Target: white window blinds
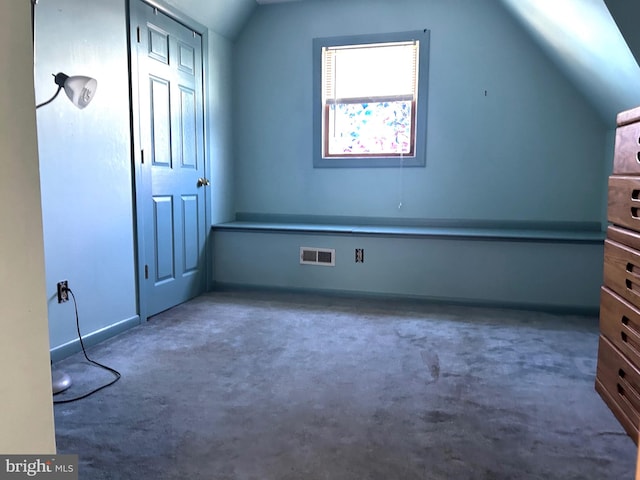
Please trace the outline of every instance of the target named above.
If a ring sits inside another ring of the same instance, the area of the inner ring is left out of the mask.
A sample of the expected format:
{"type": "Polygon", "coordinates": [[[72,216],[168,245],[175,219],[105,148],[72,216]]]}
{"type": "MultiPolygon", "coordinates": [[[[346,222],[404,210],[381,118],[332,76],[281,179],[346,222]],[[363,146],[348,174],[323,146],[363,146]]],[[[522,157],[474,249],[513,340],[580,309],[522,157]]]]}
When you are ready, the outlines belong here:
{"type": "Polygon", "coordinates": [[[377,101],[416,100],[418,79],[418,57],[419,41],[403,42],[323,47],[323,104],[350,103],[360,103],[377,101]]]}

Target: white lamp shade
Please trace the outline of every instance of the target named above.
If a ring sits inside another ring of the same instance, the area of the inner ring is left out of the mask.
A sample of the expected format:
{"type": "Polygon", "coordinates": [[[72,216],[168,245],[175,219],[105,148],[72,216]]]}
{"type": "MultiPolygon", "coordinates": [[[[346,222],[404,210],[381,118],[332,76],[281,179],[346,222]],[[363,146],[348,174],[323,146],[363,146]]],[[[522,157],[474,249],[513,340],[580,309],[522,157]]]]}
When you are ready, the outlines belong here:
{"type": "Polygon", "coordinates": [[[64,89],[66,94],[73,104],[80,109],[85,108],[92,100],[97,88],[97,81],[92,78],[84,76],[71,76],[64,81],[64,89]]]}

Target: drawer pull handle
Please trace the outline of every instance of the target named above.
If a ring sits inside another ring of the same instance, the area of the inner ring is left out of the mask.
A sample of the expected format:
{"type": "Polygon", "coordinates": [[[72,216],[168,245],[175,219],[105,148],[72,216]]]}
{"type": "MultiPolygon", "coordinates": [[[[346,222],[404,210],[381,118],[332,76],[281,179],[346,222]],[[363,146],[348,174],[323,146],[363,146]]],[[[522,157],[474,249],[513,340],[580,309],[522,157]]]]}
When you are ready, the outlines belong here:
{"type": "Polygon", "coordinates": [[[626,333],[625,332],[621,332],[621,338],[623,342],[627,343],[628,341],[628,337],[626,333]]]}
{"type": "Polygon", "coordinates": [[[640,209],[636,207],[632,207],[631,210],[631,214],[633,218],[638,219],[639,217],[638,213],[640,209]]]}
{"type": "Polygon", "coordinates": [[[623,369],[619,369],[618,374],[620,378],[624,379],[626,374],[625,373],[623,369]]]}
{"type": "Polygon", "coordinates": [[[625,325],[625,326],[629,324],[629,319],[627,318],[629,317],[623,316],[621,320],[622,324],[625,325]]]}
{"type": "Polygon", "coordinates": [[[633,191],[632,189],[632,194],[631,196],[633,200],[639,200],[640,198],[640,190],[638,189],[634,189],[633,191]]]}
{"type": "Polygon", "coordinates": [[[624,396],[625,396],[625,392],[623,387],[618,383],[617,386],[617,390],[619,395],[624,396]]]}
{"type": "Polygon", "coordinates": [[[640,295],[640,285],[637,284],[626,278],[625,282],[626,288],[630,291],[637,295],[640,295]]]}
{"type": "Polygon", "coordinates": [[[626,271],[632,273],[634,269],[634,265],[631,263],[627,263],[626,267],[626,271]]]}

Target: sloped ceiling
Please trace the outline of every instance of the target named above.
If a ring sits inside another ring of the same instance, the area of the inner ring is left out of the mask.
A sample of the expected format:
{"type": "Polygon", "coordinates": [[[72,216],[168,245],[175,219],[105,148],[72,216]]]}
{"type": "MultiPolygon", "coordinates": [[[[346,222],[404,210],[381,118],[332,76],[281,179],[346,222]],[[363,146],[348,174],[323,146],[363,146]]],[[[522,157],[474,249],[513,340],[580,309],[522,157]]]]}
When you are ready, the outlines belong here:
{"type": "Polygon", "coordinates": [[[233,41],[257,6],[256,0],[164,0],[165,3],[173,7],[180,12],[189,16],[200,23],[219,34],[233,41]]]}
{"type": "MultiPolygon", "coordinates": [[[[634,24],[640,16],[640,2],[627,0],[499,0],[533,37],[556,64],[588,99],[608,124],[614,123],[617,112],[640,105],[640,68],[636,59],[640,57],[640,33],[634,24]],[[627,41],[635,53],[635,58],[629,47],[627,41]]],[[[164,0],[170,5],[232,41],[236,38],[251,15],[256,8],[268,8],[268,4],[297,0],[164,0]]]]}
{"type": "Polygon", "coordinates": [[[504,4],[533,36],[556,64],[573,82],[600,113],[605,122],[614,124],[617,112],[640,105],[640,68],[629,48],[603,0],[501,0],[504,4]]]}
{"type": "Polygon", "coordinates": [[[288,2],[298,0],[164,0],[165,3],[171,6],[219,34],[231,40],[235,39],[250,16],[258,5],[263,5],[288,2]]]}

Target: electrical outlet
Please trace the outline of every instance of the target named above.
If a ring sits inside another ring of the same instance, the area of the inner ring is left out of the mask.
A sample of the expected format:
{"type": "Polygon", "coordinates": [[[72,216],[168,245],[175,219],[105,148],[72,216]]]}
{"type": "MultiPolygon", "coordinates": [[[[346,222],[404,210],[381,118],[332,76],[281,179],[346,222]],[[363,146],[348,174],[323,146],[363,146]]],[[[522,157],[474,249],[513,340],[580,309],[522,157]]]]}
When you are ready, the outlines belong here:
{"type": "Polygon", "coordinates": [[[68,301],[69,299],[68,286],[68,282],[69,281],[65,280],[57,283],[57,295],[58,303],[63,303],[68,301]]]}

